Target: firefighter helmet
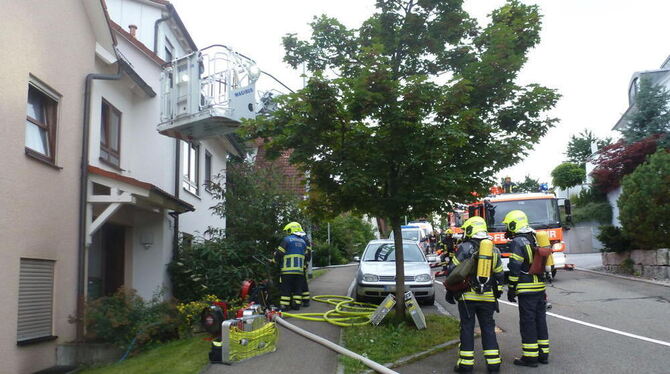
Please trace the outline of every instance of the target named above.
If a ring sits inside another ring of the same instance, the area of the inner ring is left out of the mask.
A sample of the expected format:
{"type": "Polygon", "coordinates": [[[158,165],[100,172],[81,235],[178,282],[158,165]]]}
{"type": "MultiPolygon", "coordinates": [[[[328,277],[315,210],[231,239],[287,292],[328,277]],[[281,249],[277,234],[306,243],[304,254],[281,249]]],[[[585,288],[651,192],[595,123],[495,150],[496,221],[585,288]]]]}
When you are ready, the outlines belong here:
{"type": "Polygon", "coordinates": [[[289,234],[303,233],[304,232],[302,226],[297,222],[291,222],[285,226],[283,230],[289,234]]]}
{"type": "Polygon", "coordinates": [[[527,228],[529,225],[527,215],[523,211],[519,210],[512,210],[506,215],[502,222],[506,225],[508,231],[514,233],[518,232],[522,229],[527,228]]]}
{"type": "Polygon", "coordinates": [[[469,238],[476,237],[485,237],[487,233],[487,226],[485,221],[482,217],[474,216],[465,221],[461,227],[463,229],[465,237],[469,238]]]}

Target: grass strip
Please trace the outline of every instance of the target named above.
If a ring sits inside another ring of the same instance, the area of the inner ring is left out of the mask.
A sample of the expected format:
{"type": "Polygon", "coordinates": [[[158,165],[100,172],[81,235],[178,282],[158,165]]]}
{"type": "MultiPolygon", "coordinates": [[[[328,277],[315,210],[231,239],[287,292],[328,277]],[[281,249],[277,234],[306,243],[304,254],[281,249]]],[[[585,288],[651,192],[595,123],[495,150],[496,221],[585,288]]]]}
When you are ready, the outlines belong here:
{"type": "MultiPolygon", "coordinates": [[[[382,364],[393,362],[416,353],[427,351],[436,346],[457,339],[459,334],[459,325],[458,321],[448,316],[440,315],[426,315],[427,329],[417,330],[411,321],[407,321],[396,324],[392,322],[393,318],[390,314],[378,327],[370,325],[343,329],[343,342],[345,347],[372,360],[382,364]]],[[[362,373],[366,371],[367,367],[355,360],[340,355],[346,374],[362,373]]],[[[433,352],[439,352],[439,348],[433,352]]]]}
{"type": "Polygon", "coordinates": [[[145,352],[143,352],[120,363],[116,363],[101,367],[86,369],[77,373],[79,374],[163,374],[167,373],[174,374],[198,374],[208,362],[208,354],[211,342],[203,340],[203,335],[191,338],[178,340],[162,344],[145,352]]]}

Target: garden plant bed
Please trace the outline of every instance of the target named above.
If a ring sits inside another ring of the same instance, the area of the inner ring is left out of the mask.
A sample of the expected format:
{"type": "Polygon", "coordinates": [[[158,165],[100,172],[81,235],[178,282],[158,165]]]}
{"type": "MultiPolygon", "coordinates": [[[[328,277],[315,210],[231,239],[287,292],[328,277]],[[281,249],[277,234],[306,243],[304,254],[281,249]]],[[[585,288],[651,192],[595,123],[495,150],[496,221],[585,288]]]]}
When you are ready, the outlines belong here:
{"type": "MultiPolygon", "coordinates": [[[[343,333],[343,343],[345,347],[374,361],[383,364],[390,363],[411,355],[428,350],[433,347],[453,340],[458,338],[459,330],[459,325],[458,321],[448,316],[440,315],[426,315],[427,329],[419,330],[408,320],[398,325],[392,323],[393,318],[390,314],[378,327],[370,325],[358,327],[344,328],[343,333]]],[[[340,359],[344,367],[345,374],[360,373],[367,371],[367,367],[355,360],[340,355],[340,359]]]]}

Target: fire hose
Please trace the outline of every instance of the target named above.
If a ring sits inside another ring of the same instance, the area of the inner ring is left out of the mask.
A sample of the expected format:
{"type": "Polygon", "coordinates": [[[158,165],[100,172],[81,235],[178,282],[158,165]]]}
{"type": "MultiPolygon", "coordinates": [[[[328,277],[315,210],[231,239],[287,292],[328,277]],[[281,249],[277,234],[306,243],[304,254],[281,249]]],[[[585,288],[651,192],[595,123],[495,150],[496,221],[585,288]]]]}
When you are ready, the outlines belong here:
{"type": "Polygon", "coordinates": [[[373,313],[377,307],[377,305],[366,303],[356,302],[352,297],[337,295],[320,295],[312,297],[313,301],[330,304],[335,306],[335,308],[323,313],[290,313],[282,312],[282,316],[317,322],[327,322],[340,327],[360,326],[369,324],[373,313]]]}
{"type": "Polygon", "coordinates": [[[367,366],[376,372],[384,374],[398,374],[398,373],[378,363],[338,345],[330,341],[296,326],[284,320],[278,315],[274,317],[274,321],[278,324],[302,336],[326,347],[338,353],[359,361],[367,366]]]}

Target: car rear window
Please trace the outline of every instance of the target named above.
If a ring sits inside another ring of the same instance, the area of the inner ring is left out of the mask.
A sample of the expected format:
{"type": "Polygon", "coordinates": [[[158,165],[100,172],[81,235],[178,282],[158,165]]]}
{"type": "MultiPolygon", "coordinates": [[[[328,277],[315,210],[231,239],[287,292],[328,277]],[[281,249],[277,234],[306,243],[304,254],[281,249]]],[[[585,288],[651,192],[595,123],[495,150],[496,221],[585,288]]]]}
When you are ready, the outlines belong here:
{"type": "MultiPolygon", "coordinates": [[[[395,262],[395,247],[393,243],[374,243],[369,245],[364,254],[363,261],[370,261],[391,262],[395,262]]],[[[404,262],[426,262],[420,250],[416,244],[411,244],[407,243],[403,245],[404,262]]]]}

